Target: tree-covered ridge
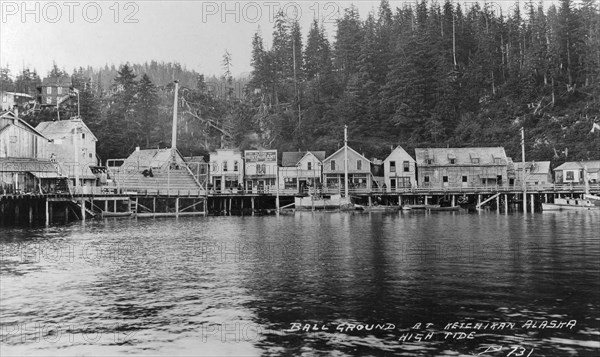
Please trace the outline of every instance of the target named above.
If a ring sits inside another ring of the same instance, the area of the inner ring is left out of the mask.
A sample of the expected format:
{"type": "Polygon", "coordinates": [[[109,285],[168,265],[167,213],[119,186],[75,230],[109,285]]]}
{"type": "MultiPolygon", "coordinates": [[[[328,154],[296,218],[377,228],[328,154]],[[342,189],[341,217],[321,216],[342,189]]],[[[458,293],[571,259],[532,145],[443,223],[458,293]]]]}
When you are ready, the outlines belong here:
{"type": "Polygon", "coordinates": [[[362,21],[356,8],[348,8],[338,23],[334,42],[329,44],[323,28],[316,21],[310,28],[302,57],[294,62],[291,53],[299,51],[292,26],[281,16],[275,24],[272,49],[265,51],[262,37],[257,33],[253,39],[253,71],[250,92],[256,107],[269,109],[258,114],[258,121],[267,123],[271,129],[268,133],[280,149],[335,149],[339,144],[342,124],[349,124],[353,146],[369,155],[384,156],[391,145],[400,144],[407,148],[434,146],[505,146],[510,156],[518,156],[520,139],[518,129],[522,126],[526,128],[528,158],[567,160],[560,152],[568,148],[568,159],[598,158],[600,154],[600,138],[589,133],[594,121],[600,121],[600,15],[597,2],[585,0],[576,8],[570,0],[562,0],[558,7],[543,8],[542,4],[528,3],[523,14],[518,7],[507,17],[496,13],[484,5],[475,4],[467,9],[447,1],[442,5],[422,1],[415,6],[391,9],[387,0],[382,0],[376,14],[371,13],[362,21]]]}
{"type": "MultiPolygon", "coordinates": [[[[545,9],[541,3],[528,2],[522,9],[516,5],[510,14],[500,14],[483,4],[475,3],[468,9],[447,0],[443,5],[422,1],[415,5],[392,9],[387,0],[382,0],[377,11],[362,18],[355,7],[348,8],[337,22],[334,35],[330,36],[319,21],[314,21],[304,36],[299,24],[278,15],[273,27],[271,48],[266,48],[262,33],[252,35],[252,74],[250,80],[231,78],[231,68],[236,61],[226,50],[223,59],[223,76],[208,78],[175,64],[156,63],[123,65],[118,69],[106,66],[103,70],[78,68],[72,72],[73,85],[80,90],[82,116],[99,139],[98,151],[103,159],[126,157],[137,147],[170,147],[174,78],[180,81],[180,128],[178,146],[184,155],[204,155],[218,147],[273,148],[282,151],[311,150],[335,151],[342,143],[343,124],[349,125],[351,146],[369,157],[386,157],[392,146],[401,145],[410,152],[416,147],[504,146],[509,156],[520,158],[520,128],[525,127],[527,160],[554,160],[555,165],[567,160],[596,159],[600,157],[600,135],[589,133],[593,122],[600,122],[600,9],[594,0],[582,0],[576,7],[571,0],[564,0],[545,9]]],[[[35,71],[25,70],[13,80],[6,69],[0,71],[1,87],[23,92],[34,91],[41,79],[35,71]]],[[[55,113],[41,112],[26,118],[32,122],[55,119],[55,113]]],[[[71,100],[71,107],[60,109],[72,114],[77,112],[71,100]]],[[[55,66],[50,75],[60,75],[61,70],[55,66]]]]}

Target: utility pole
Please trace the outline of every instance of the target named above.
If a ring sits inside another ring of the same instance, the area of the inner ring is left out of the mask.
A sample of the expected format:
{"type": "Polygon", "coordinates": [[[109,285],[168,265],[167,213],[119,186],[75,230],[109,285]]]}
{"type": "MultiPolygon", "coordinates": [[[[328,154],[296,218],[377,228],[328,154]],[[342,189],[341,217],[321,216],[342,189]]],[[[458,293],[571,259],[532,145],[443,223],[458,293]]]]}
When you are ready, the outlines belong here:
{"type": "Polygon", "coordinates": [[[174,81],[175,85],[174,100],[173,113],[172,136],[172,156],[173,162],[175,162],[177,146],[177,122],[178,100],[178,91],[179,85],[177,80],[174,81]]]}
{"type": "Polygon", "coordinates": [[[347,198],[349,197],[348,186],[348,159],[347,132],[347,125],[345,125],[344,132],[344,172],[345,192],[345,197],[347,198]]]}
{"type": "Polygon", "coordinates": [[[526,169],[525,154],[525,144],[524,127],[521,127],[521,138],[522,160],[522,174],[523,196],[523,212],[527,212],[527,192],[526,177],[525,173],[526,169]]]}

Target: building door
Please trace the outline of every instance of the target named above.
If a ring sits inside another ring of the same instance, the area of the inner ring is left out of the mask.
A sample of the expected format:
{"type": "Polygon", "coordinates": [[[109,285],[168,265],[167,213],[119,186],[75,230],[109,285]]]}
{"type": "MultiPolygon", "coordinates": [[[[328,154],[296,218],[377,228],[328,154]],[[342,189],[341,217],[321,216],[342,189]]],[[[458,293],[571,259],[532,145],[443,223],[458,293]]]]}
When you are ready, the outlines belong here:
{"type": "Polygon", "coordinates": [[[391,192],[395,192],[396,191],[396,187],[397,179],[395,177],[390,179],[390,188],[391,192]]]}
{"type": "Polygon", "coordinates": [[[307,181],[305,180],[299,180],[299,193],[304,193],[304,192],[306,189],[307,185],[307,181]]]}
{"type": "Polygon", "coordinates": [[[215,178],[214,183],[214,190],[218,192],[220,192],[222,187],[222,182],[221,178],[215,178]]]}
{"type": "Polygon", "coordinates": [[[246,181],[246,188],[247,192],[252,193],[253,187],[252,181],[251,180],[247,180],[249,181],[246,181]]]}
{"type": "Polygon", "coordinates": [[[259,180],[258,183],[258,189],[259,193],[264,193],[265,185],[265,181],[263,180],[259,180]]]}

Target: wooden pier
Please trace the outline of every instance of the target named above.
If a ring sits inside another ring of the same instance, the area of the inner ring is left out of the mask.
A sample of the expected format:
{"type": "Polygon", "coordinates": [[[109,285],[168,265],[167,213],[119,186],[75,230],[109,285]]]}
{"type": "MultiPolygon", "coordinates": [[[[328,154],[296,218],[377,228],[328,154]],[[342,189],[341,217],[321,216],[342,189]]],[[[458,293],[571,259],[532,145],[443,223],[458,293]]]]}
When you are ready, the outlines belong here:
{"type": "MultiPolygon", "coordinates": [[[[284,207],[293,207],[294,197],[307,197],[316,192],[306,192],[300,193],[294,190],[281,190],[276,192],[247,193],[242,191],[236,192],[219,192],[199,190],[127,191],[114,190],[110,192],[102,191],[84,194],[0,194],[0,225],[19,224],[43,224],[63,223],[75,220],[124,216],[147,217],[173,217],[206,215],[251,214],[277,211],[284,207]]],[[[376,205],[432,205],[441,203],[450,206],[465,205],[475,208],[487,207],[507,213],[510,209],[533,212],[539,210],[542,203],[552,203],[556,197],[581,197],[585,192],[584,185],[548,185],[527,187],[527,200],[523,199],[524,194],[521,188],[501,187],[439,188],[398,189],[393,192],[386,190],[372,190],[350,189],[349,193],[356,203],[367,206],[376,205]],[[527,207],[523,207],[523,202],[527,202],[527,207]]],[[[322,189],[317,193],[322,197],[340,194],[339,190],[322,189]]],[[[594,194],[600,194],[600,185],[591,185],[590,192],[594,194]]]]}

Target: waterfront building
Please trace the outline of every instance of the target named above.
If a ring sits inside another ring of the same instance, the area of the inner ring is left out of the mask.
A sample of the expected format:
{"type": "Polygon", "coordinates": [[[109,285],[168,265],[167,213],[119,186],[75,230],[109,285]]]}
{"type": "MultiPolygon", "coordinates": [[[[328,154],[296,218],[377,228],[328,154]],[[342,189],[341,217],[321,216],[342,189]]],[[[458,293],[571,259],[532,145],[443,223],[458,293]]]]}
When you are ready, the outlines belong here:
{"type": "Polygon", "coordinates": [[[387,192],[393,192],[410,188],[413,188],[417,186],[416,175],[416,162],[414,158],[404,150],[401,146],[397,146],[388,156],[383,162],[384,164],[384,173],[386,189],[387,192]]]}
{"type": "MultiPolygon", "coordinates": [[[[355,191],[367,191],[371,189],[373,180],[371,170],[371,162],[364,156],[360,154],[350,147],[348,147],[348,177],[349,189],[355,191]]],[[[323,170],[324,186],[329,190],[339,190],[341,194],[344,190],[344,179],[345,171],[344,162],[345,158],[344,147],[342,147],[323,161],[323,170]]]]}
{"type": "Polygon", "coordinates": [[[326,155],[325,151],[308,151],[300,152],[282,152],[281,168],[279,166],[279,188],[287,190],[295,190],[300,193],[306,192],[309,187],[319,187],[322,183],[322,171],[323,161],[326,155]]]}
{"type": "Polygon", "coordinates": [[[48,145],[49,158],[59,166],[63,174],[68,177],[72,185],[82,186],[84,193],[91,191],[90,187],[97,186],[97,177],[92,170],[98,166],[98,158],[96,152],[96,145],[98,140],[81,118],[72,118],[68,120],[42,122],[35,128],[51,141],[48,145]]]}
{"type": "Polygon", "coordinates": [[[587,179],[589,183],[600,183],[600,160],[592,160],[590,161],[580,161],[566,162],[562,164],[554,169],[555,184],[580,184],[585,183],[584,174],[584,168],[587,169],[587,179]]]}
{"type": "Polygon", "coordinates": [[[173,194],[183,194],[187,193],[193,195],[203,193],[204,189],[198,180],[187,165],[184,159],[178,151],[170,148],[164,149],[149,149],[141,150],[138,148],[126,160],[109,160],[108,168],[110,176],[114,181],[115,185],[125,191],[134,192],[142,192],[148,194],[160,194],[164,193],[173,194]],[[116,165],[119,161],[122,165],[116,165]]]}
{"type": "Polygon", "coordinates": [[[244,177],[246,184],[246,190],[251,193],[275,193],[276,189],[277,189],[276,184],[278,172],[277,150],[244,150],[244,177]]]}
{"type": "Polygon", "coordinates": [[[215,152],[211,152],[209,157],[210,165],[210,182],[213,188],[216,192],[237,193],[243,183],[244,170],[242,152],[235,149],[216,149],[215,152]]]}
{"type": "Polygon", "coordinates": [[[58,190],[68,190],[64,177],[57,166],[50,160],[48,152],[49,139],[23,120],[16,116],[13,112],[8,111],[0,113],[0,176],[2,193],[27,193],[54,192],[58,190]]]}
{"type": "Polygon", "coordinates": [[[37,88],[38,90],[38,99],[39,103],[43,106],[56,106],[60,99],[69,94],[72,86],[72,81],[69,76],[65,75],[66,76],[44,78],[41,85],[37,88]]]}
{"type": "Polygon", "coordinates": [[[523,182],[530,186],[533,185],[543,185],[552,184],[553,181],[552,174],[550,167],[550,161],[533,161],[529,162],[518,162],[514,163],[516,183],[515,183],[518,187],[522,186],[523,182]]]}
{"type": "Polygon", "coordinates": [[[415,149],[418,172],[417,180],[419,187],[428,188],[449,188],[499,186],[507,186],[508,168],[508,160],[503,147],[471,147],[469,148],[419,148],[415,149]]]}

